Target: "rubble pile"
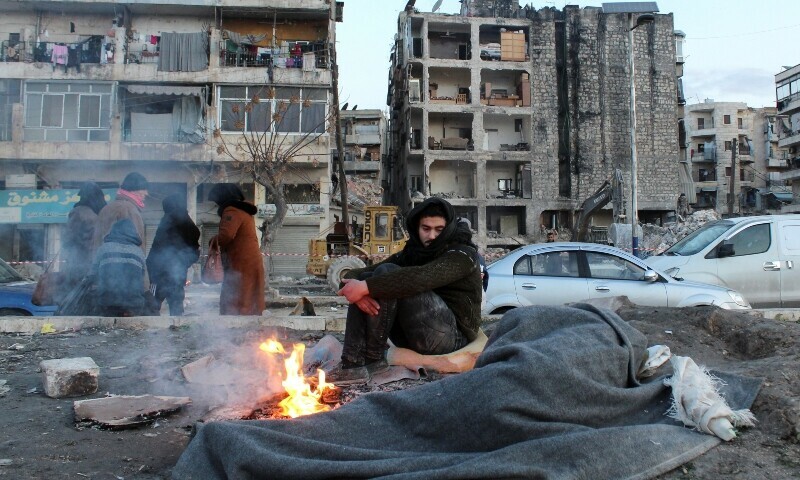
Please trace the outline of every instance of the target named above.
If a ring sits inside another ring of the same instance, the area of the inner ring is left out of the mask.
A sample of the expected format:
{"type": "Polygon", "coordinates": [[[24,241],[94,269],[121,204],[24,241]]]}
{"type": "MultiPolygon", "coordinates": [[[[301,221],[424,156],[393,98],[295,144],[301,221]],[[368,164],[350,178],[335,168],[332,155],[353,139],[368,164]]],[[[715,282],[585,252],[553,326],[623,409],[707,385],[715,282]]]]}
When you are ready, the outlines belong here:
{"type": "Polygon", "coordinates": [[[660,226],[652,224],[643,224],[642,229],[643,233],[640,248],[642,257],[656,255],[664,251],[672,245],[708,222],[720,219],[720,216],[715,210],[699,210],[685,217],[684,221],[680,221],[666,226],[660,226]]]}

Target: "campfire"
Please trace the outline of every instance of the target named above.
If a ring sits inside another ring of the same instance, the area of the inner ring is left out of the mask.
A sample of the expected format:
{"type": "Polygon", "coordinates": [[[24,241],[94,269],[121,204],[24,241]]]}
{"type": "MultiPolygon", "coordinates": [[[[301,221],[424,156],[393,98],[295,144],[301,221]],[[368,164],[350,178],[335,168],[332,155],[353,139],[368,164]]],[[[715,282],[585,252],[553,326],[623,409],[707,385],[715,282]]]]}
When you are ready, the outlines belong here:
{"type": "Polygon", "coordinates": [[[278,405],[281,416],[292,418],[327,411],[332,408],[327,404],[338,402],[340,391],[337,387],[325,381],[325,372],[318,369],[318,376],[307,379],[303,372],[303,360],[305,349],[305,345],[301,343],[294,344],[292,352],[286,358],[287,352],[281,343],[274,339],[270,339],[258,345],[261,351],[271,355],[280,355],[284,357],[285,372],[282,383],[287,395],[278,405]]]}

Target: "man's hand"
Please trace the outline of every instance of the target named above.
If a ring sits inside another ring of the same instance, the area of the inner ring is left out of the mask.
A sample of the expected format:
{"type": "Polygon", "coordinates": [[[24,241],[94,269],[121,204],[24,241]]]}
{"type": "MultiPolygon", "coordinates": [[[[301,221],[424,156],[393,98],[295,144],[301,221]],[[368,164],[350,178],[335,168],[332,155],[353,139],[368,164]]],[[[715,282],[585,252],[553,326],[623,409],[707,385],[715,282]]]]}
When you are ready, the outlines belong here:
{"type": "Polygon", "coordinates": [[[365,313],[372,315],[376,315],[379,310],[379,305],[376,300],[369,296],[369,290],[366,282],[361,280],[351,279],[343,279],[344,287],[338,291],[338,295],[346,297],[349,303],[355,304],[365,313]]]}

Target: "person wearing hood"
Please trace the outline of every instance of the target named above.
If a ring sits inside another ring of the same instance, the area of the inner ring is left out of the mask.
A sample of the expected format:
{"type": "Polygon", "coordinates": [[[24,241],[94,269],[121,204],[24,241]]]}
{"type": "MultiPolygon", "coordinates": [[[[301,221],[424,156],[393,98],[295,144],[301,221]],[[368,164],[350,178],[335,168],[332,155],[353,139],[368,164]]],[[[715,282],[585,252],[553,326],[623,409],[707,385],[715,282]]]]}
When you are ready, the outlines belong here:
{"type": "Polygon", "coordinates": [[[224,275],[220,299],[220,315],[261,315],[265,307],[265,296],[266,282],[264,268],[253,216],[257,213],[257,206],[245,201],[243,192],[235,183],[216,184],[209,192],[208,199],[218,205],[218,214],[220,218],[219,233],[209,241],[210,245],[217,244],[221,250],[224,275]]]}
{"type": "Polygon", "coordinates": [[[94,234],[99,212],[106,206],[104,194],[99,186],[93,182],[84,183],[78,193],[80,199],[69,213],[67,222],[63,231],[62,258],[65,262],[64,277],[65,287],[64,292],[68,291],[80,282],[88,273],[92,264],[94,247],[93,242],[94,234]]]}
{"type": "Polygon", "coordinates": [[[187,269],[199,259],[199,245],[200,231],[188,213],[185,194],[174,194],[165,198],[162,203],[164,213],[155,235],[146,263],[152,291],[155,285],[154,296],[159,310],[165,298],[169,306],[170,315],[175,316],[183,315],[184,311],[185,287],[187,276],[187,269]]]}
{"type": "MultiPolygon", "coordinates": [[[[132,222],[140,239],[145,239],[144,224],[141,213],[144,207],[149,185],[145,177],[136,172],[131,172],[126,176],[116,194],[116,198],[102,209],[98,215],[93,241],[95,250],[101,246],[105,237],[109,232],[113,224],[117,221],[126,218],[132,222]]],[[[145,246],[142,241],[141,248],[144,253],[145,246]]]]}
{"type": "Polygon", "coordinates": [[[346,274],[338,294],[347,298],[349,303],[341,363],[328,374],[331,383],[342,385],[368,382],[372,376],[389,368],[385,358],[388,338],[398,347],[407,348],[425,355],[447,354],[464,347],[478,336],[481,319],[482,285],[477,247],[472,241],[472,233],[466,223],[458,221],[451,205],[444,199],[432,197],[416,206],[407,215],[406,224],[410,237],[403,250],[372,266],[352,270],[346,274]]]}
{"type": "Polygon", "coordinates": [[[110,231],[104,238],[104,242],[96,252],[92,270],[95,280],[95,289],[94,300],[102,316],[138,316],[144,312],[145,302],[144,294],[145,290],[144,281],[145,259],[141,247],[142,242],[131,219],[120,219],[113,224],[110,231]]]}

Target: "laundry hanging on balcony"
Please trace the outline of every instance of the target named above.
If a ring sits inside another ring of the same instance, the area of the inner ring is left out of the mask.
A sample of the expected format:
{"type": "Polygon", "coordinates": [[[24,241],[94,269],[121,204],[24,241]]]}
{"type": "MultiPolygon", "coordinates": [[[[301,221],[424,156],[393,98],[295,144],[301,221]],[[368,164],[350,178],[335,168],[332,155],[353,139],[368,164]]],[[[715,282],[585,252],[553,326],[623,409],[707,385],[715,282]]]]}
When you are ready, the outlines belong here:
{"type": "Polygon", "coordinates": [[[189,33],[161,32],[160,53],[158,67],[158,71],[176,71],[189,72],[206,70],[209,64],[208,53],[208,34],[203,32],[189,33]]]}

